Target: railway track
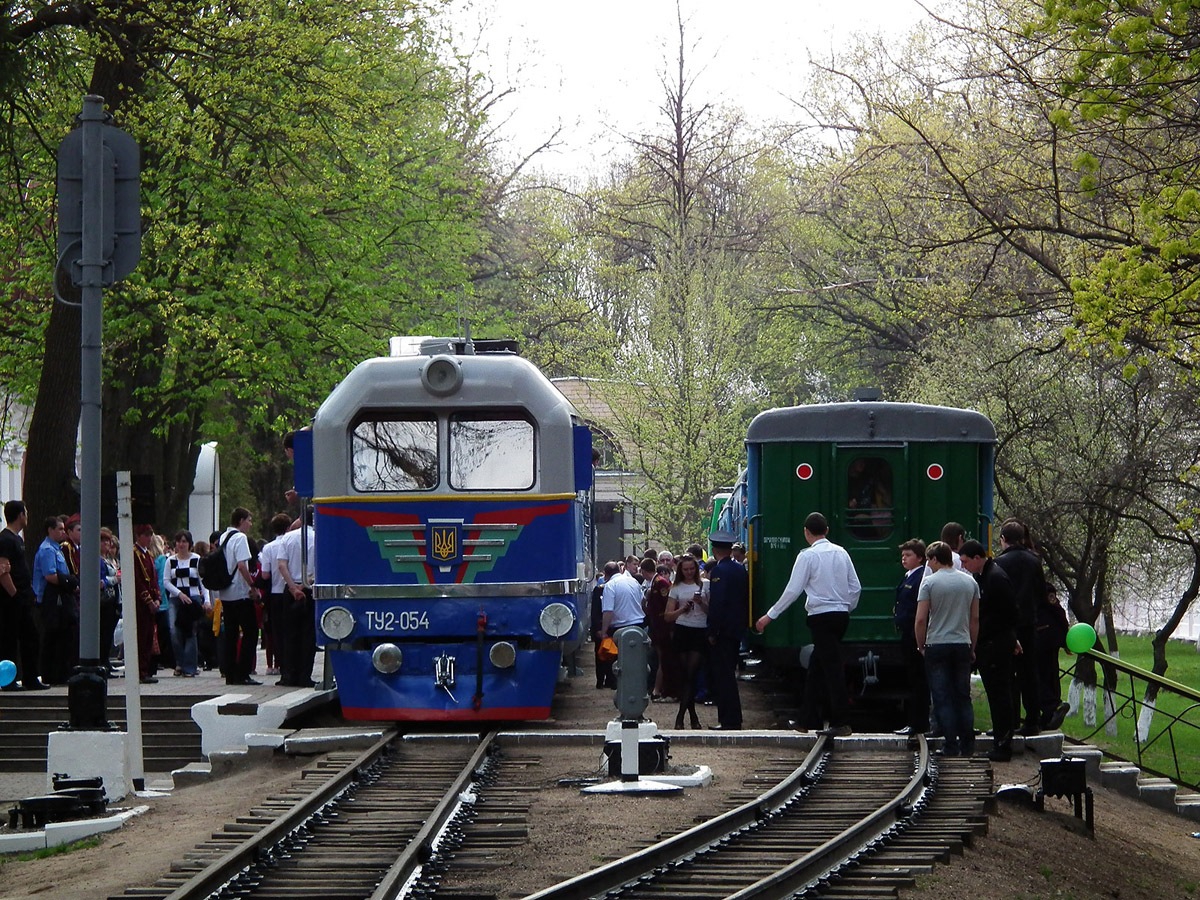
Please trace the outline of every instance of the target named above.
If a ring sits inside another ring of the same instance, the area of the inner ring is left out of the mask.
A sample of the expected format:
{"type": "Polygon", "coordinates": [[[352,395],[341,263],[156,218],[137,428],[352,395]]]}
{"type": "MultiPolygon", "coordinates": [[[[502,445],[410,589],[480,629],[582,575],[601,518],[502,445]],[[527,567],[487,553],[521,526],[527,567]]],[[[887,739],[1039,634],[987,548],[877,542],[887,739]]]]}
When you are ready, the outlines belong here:
{"type": "Polygon", "coordinates": [[[238,898],[261,900],[350,900],[392,897],[409,881],[418,878],[422,865],[433,855],[444,828],[462,808],[460,796],[487,773],[493,744],[491,734],[479,741],[398,740],[389,735],[361,754],[330,754],[299,786],[266,802],[224,829],[153,886],[129,889],[118,899],[187,900],[238,898]]]}
{"type": "MultiPolygon", "coordinates": [[[[482,898],[496,895],[468,887],[506,854],[518,853],[529,840],[528,809],[541,786],[508,775],[539,770],[542,760],[536,751],[515,748],[500,754],[488,740],[385,740],[361,755],[334,754],[306,773],[303,782],[232,823],[152,887],[131,889],[120,899],[193,900],[200,898],[365,898],[482,898]],[[455,886],[439,892],[447,872],[455,886]]],[[[532,895],[537,900],[572,898],[773,898],[790,897],[889,898],[986,830],[985,803],[991,792],[991,772],[984,760],[932,758],[923,740],[915,749],[854,750],[822,737],[798,767],[775,759],[748,781],[755,789],[739,793],[737,807],[634,853],[532,895]]]]}
{"type": "Polygon", "coordinates": [[[895,897],[897,890],[985,830],[984,802],[990,791],[990,772],[984,760],[931,758],[923,738],[915,751],[834,751],[830,739],[822,738],[796,770],[769,791],[735,809],[645,849],[532,895],[530,900],[562,900],[597,897],[646,898],[780,898],[793,896],[851,898],[895,897]]]}

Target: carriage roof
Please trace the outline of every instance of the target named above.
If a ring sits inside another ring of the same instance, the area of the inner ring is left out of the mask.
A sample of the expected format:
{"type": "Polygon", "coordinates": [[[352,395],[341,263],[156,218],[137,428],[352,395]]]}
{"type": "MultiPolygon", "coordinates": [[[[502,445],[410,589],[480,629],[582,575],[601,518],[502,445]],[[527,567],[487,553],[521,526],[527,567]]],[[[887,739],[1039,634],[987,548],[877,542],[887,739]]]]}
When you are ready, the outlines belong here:
{"type": "Polygon", "coordinates": [[[842,402],[772,409],[757,415],[749,426],[746,441],[751,444],[797,441],[839,441],[890,442],[901,441],[995,443],[995,428],[987,417],[977,411],[913,403],[881,402],[842,402]]]}

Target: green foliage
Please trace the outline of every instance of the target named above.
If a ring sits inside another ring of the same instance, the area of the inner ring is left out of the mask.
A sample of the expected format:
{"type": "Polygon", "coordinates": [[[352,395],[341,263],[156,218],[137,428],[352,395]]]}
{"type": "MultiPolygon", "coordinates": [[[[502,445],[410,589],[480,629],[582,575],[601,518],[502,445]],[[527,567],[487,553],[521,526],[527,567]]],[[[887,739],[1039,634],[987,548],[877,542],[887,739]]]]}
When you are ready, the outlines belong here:
{"type": "MultiPolygon", "coordinates": [[[[46,226],[53,201],[54,147],[88,82],[112,76],[107,105],[142,147],[143,250],[139,269],[105,296],[106,426],[113,450],[150,444],[187,448],[202,437],[220,437],[307,417],[335,381],[363,357],[383,353],[390,333],[449,330],[454,298],[468,279],[468,261],[480,245],[479,222],[485,171],[470,142],[479,124],[458,73],[441,60],[450,56],[425,21],[431,12],[421,3],[398,0],[362,10],[327,0],[297,5],[266,0],[199,6],[152,1],[140,5],[101,5],[41,29],[9,9],[8,31],[0,29],[6,91],[0,98],[9,122],[0,191],[0,249],[22,263],[0,300],[11,311],[1,380],[29,396],[41,357],[55,238],[46,226]]],[[[127,466],[129,459],[109,459],[108,468],[127,466]]]]}

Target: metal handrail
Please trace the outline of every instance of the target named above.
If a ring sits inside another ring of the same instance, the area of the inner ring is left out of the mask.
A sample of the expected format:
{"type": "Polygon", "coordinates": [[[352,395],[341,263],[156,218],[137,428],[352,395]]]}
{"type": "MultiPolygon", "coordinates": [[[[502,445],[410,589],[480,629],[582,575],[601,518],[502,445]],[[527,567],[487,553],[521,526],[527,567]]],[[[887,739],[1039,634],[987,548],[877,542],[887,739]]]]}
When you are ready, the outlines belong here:
{"type": "MultiPolygon", "coordinates": [[[[1186,721],[1185,716],[1200,709],[1200,691],[1147,670],[1121,659],[1096,650],[1088,650],[1079,654],[1079,658],[1090,656],[1103,667],[1110,667],[1115,672],[1128,676],[1129,688],[1127,694],[1115,686],[1110,690],[1103,683],[1095,685],[1110,695],[1121,700],[1092,731],[1082,737],[1079,742],[1089,742],[1119,717],[1134,720],[1133,738],[1136,764],[1144,771],[1156,776],[1168,778],[1183,786],[1200,791],[1200,778],[1184,776],[1180,763],[1174,728],[1189,728],[1200,733],[1200,722],[1186,721]],[[1160,715],[1165,723],[1156,731],[1148,732],[1147,739],[1143,742],[1138,725],[1143,694],[1137,693],[1138,680],[1157,687],[1160,695],[1164,692],[1176,695],[1193,702],[1180,712],[1174,713],[1165,710],[1156,702],[1154,710],[1156,720],[1160,715]],[[1164,739],[1169,746],[1174,773],[1162,771],[1147,764],[1146,753],[1164,739]]],[[[1078,660],[1071,675],[1078,682],[1078,660]]],[[[1105,751],[1108,755],[1116,757],[1116,754],[1105,751]]]]}

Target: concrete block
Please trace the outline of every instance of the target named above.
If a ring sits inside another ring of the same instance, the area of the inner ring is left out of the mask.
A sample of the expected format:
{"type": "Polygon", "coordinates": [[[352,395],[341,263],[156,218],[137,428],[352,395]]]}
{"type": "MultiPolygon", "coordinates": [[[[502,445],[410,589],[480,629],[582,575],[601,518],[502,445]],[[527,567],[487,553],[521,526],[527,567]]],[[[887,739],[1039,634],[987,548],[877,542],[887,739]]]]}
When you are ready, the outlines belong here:
{"type": "Polygon", "coordinates": [[[132,787],[132,778],[127,751],[128,737],[127,732],[107,731],[56,731],[48,734],[46,792],[53,791],[52,774],[64,774],[72,778],[101,777],[108,802],[117,802],[128,795],[132,787]]]}
{"type": "Polygon", "coordinates": [[[117,814],[100,818],[84,819],[66,822],[47,824],[45,828],[45,847],[51,847],[71,843],[101,833],[117,830],[131,818],[148,810],[149,806],[142,805],[117,814]]]}
{"type": "Polygon", "coordinates": [[[192,718],[202,731],[202,752],[209,757],[214,753],[230,750],[240,750],[249,746],[247,735],[268,733],[280,729],[288,719],[329,702],[335,692],[304,687],[260,703],[254,701],[250,694],[227,694],[192,706],[192,718]]]}
{"type": "Polygon", "coordinates": [[[1190,820],[1200,822],[1200,794],[1192,793],[1181,795],[1177,794],[1175,800],[1175,809],[1176,813],[1190,820]]]}
{"type": "Polygon", "coordinates": [[[1138,783],[1141,772],[1137,766],[1121,762],[1105,762],[1100,764],[1099,770],[1100,783],[1106,787],[1135,798],[1139,798],[1138,783]]]}
{"type": "Polygon", "coordinates": [[[305,729],[295,732],[284,740],[285,753],[297,755],[308,755],[348,749],[366,749],[381,739],[386,729],[382,727],[375,728],[369,727],[359,728],[350,727],[346,728],[327,728],[305,729]]]}
{"type": "Polygon", "coordinates": [[[1169,811],[1175,811],[1176,805],[1177,786],[1169,779],[1156,777],[1141,778],[1138,784],[1138,794],[1141,800],[1161,809],[1169,811]]]}
{"type": "Polygon", "coordinates": [[[199,783],[206,782],[212,777],[212,770],[211,763],[205,762],[193,762],[184,767],[174,770],[171,774],[175,788],[180,788],[199,783]]]}
{"type": "Polygon", "coordinates": [[[294,733],[294,729],[266,729],[262,731],[250,732],[246,734],[246,743],[249,748],[265,748],[272,750],[283,747],[286,738],[294,733]]]}
{"type": "MultiPolygon", "coordinates": [[[[1049,732],[1034,736],[1014,736],[1014,749],[1016,749],[1016,742],[1020,741],[1024,749],[1037,754],[1040,759],[1057,758],[1063,754],[1063,735],[1059,732],[1049,732]]],[[[1069,756],[1075,756],[1073,750],[1065,755],[1069,756]]]]}
{"type": "Polygon", "coordinates": [[[1066,748],[1065,755],[1071,758],[1079,758],[1085,761],[1088,778],[1093,781],[1098,780],[1100,776],[1100,765],[1104,759],[1103,752],[1097,747],[1090,745],[1077,745],[1066,748]]]}
{"type": "Polygon", "coordinates": [[[247,749],[244,745],[241,749],[217,751],[209,755],[209,762],[212,776],[220,777],[244,770],[257,763],[257,758],[252,759],[247,749]]]}
{"type": "Polygon", "coordinates": [[[46,849],[46,837],[44,831],[38,830],[36,831],[24,831],[0,835],[0,854],[25,853],[46,849]]]}

